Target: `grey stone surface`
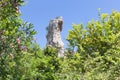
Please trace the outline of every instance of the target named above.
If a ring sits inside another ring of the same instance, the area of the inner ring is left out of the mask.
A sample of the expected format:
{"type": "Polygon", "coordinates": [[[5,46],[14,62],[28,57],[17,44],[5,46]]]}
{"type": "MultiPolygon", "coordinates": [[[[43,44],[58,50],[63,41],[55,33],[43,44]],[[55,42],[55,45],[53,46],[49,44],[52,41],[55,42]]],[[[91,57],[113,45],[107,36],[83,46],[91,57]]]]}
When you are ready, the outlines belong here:
{"type": "Polygon", "coordinates": [[[62,30],[62,28],[63,20],[61,16],[60,17],[56,17],[55,19],[50,20],[48,27],[46,28],[47,32],[46,39],[47,37],[47,46],[56,47],[58,50],[58,57],[64,57],[64,43],[62,41],[60,33],[62,30]]]}

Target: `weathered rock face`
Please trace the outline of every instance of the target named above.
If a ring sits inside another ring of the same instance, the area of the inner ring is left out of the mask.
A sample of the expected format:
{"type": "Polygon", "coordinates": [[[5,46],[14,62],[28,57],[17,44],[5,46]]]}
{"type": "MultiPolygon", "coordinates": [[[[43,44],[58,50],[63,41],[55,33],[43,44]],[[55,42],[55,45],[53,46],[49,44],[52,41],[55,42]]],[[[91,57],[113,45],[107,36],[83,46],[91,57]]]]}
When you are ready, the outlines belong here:
{"type": "Polygon", "coordinates": [[[47,42],[47,46],[56,47],[58,50],[58,57],[63,57],[64,55],[64,43],[62,41],[60,33],[62,31],[62,27],[63,21],[62,17],[57,17],[54,19],[50,20],[48,27],[46,28],[47,30],[47,36],[46,34],[47,42]]]}

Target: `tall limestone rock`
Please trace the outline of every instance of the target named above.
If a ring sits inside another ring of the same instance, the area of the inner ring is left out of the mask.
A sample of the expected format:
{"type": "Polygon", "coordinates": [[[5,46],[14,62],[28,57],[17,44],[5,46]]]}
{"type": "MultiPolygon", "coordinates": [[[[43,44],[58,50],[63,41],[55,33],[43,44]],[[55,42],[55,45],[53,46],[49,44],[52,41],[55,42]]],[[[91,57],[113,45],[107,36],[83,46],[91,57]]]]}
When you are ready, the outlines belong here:
{"type": "Polygon", "coordinates": [[[50,20],[48,27],[46,28],[47,30],[47,36],[46,34],[47,42],[47,46],[56,47],[58,50],[58,57],[64,57],[64,43],[62,41],[60,33],[62,30],[62,28],[63,20],[61,16],[60,17],[56,17],[55,19],[50,20]]]}

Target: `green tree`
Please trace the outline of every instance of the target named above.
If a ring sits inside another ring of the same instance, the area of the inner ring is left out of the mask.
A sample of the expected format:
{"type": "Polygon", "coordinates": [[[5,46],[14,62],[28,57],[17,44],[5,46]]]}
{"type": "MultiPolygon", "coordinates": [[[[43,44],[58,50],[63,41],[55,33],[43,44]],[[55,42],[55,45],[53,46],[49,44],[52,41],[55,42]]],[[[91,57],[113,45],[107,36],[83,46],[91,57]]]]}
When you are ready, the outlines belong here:
{"type": "Polygon", "coordinates": [[[30,56],[28,54],[24,54],[31,51],[30,49],[32,45],[31,44],[33,39],[33,35],[36,34],[35,30],[33,29],[33,25],[26,22],[23,22],[20,18],[21,13],[20,15],[19,7],[25,2],[22,0],[1,0],[0,3],[0,79],[3,80],[9,79],[13,80],[16,79],[20,79],[24,73],[25,75],[26,73],[26,71],[24,69],[28,70],[27,69],[25,66],[26,66],[22,61],[22,60],[26,62],[29,58],[30,56]],[[28,58],[25,58],[26,57],[28,58]]]}
{"type": "Polygon", "coordinates": [[[81,57],[82,57],[83,63],[84,65],[82,70],[85,70],[82,72],[86,75],[83,76],[89,75],[89,78],[92,79],[105,79],[105,78],[106,77],[106,79],[110,79],[110,80],[120,78],[119,74],[120,72],[120,52],[120,13],[116,11],[114,11],[109,15],[105,13],[99,15],[99,20],[95,21],[93,20],[86,25],[84,28],[82,24],[75,25],[77,24],[73,24],[73,30],[70,30],[68,35],[67,39],[69,43],[69,46],[68,51],[71,52],[76,52],[80,53],[81,57]],[[103,75],[107,75],[105,76],[103,75]],[[103,77],[100,77],[101,76],[103,77]]]}

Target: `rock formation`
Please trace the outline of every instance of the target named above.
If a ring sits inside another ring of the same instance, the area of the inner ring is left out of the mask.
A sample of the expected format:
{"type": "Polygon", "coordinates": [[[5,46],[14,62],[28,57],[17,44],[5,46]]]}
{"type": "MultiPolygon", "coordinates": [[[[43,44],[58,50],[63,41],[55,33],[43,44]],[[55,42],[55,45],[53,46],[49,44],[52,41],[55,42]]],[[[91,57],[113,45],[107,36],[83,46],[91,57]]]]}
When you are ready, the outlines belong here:
{"type": "Polygon", "coordinates": [[[47,42],[47,46],[56,47],[58,50],[58,57],[63,57],[64,55],[64,43],[62,41],[60,33],[62,30],[62,28],[63,20],[61,16],[60,17],[56,17],[55,19],[50,20],[48,27],[46,28],[47,30],[47,36],[46,34],[47,42]]]}

